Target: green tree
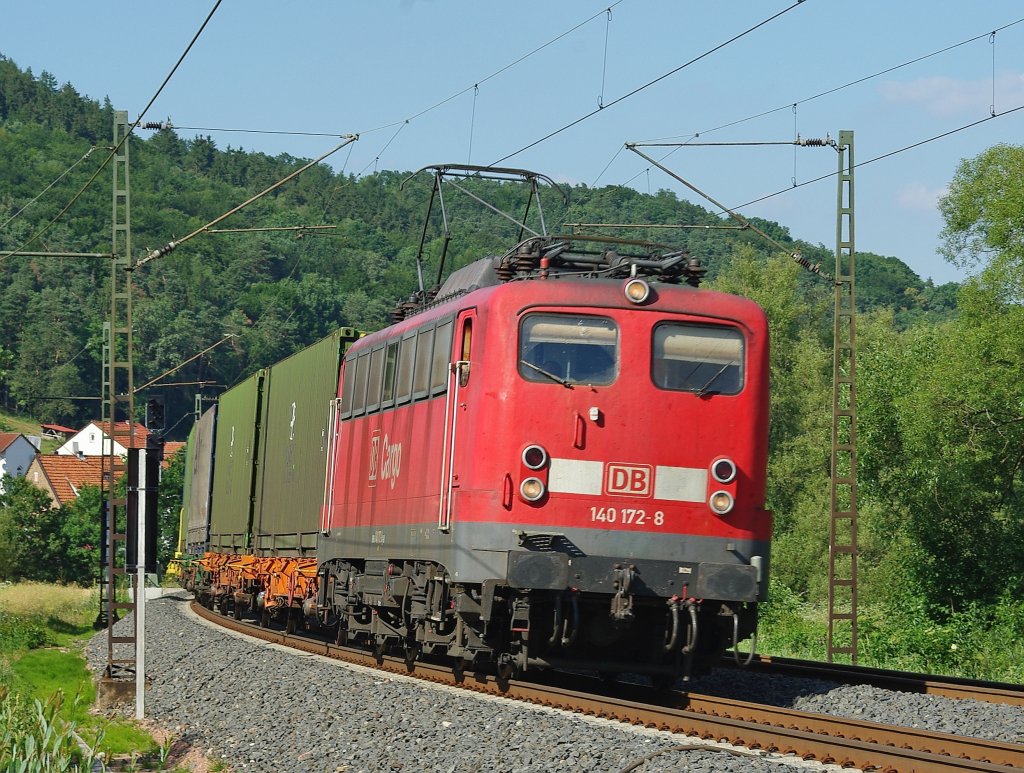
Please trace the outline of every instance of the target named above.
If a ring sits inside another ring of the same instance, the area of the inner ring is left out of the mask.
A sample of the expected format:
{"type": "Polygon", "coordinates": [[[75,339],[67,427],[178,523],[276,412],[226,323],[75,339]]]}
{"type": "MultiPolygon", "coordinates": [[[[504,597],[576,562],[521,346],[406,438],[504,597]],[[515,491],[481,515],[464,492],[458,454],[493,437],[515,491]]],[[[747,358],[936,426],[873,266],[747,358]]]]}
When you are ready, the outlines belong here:
{"type": "Polygon", "coordinates": [[[751,246],[741,245],[735,251],[728,265],[712,284],[715,289],[751,297],[764,309],[769,322],[771,387],[767,504],[774,514],[773,574],[793,590],[820,598],[824,591],[823,579],[827,573],[828,517],[828,491],[831,357],[819,334],[828,315],[821,296],[806,292],[801,288],[802,269],[787,257],[760,258],[751,246]]]}
{"type": "Polygon", "coordinates": [[[946,224],[944,254],[958,265],[980,267],[980,272],[961,289],[958,301],[960,316],[954,321],[901,334],[874,329],[861,353],[860,382],[862,493],[873,506],[875,531],[890,536],[889,564],[898,555],[902,571],[902,592],[922,595],[934,616],[945,616],[976,603],[993,604],[1004,594],[1018,594],[1024,586],[1024,558],[1018,548],[1024,535],[1024,499],[1021,488],[1024,459],[1024,385],[1018,376],[1024,366],[1022,283],[1024,276],[1024,148],[1001,145],[961,164],[941,205],[946,224]]]}
{"type": "Polygon", "coordinates": [[[943,255],[956,265],[968,267],[996,258],[1006,257],[1019,259],[1024,256],[1024,214],[1019,206],[1024,199],[1024,146],[1000,144],[990,148],[975,158],[962,161],[950,184],[948,193],[940,201],[940,210],[945,221],[943,255]]]}
{"type": "Polygon", "coordinates": [[[162,571],[173,557],[177,547],[180,522],[180,512],[183,505],[183,494],[186,452],[183,448],[171,458],[167,467],[162,470],[159,485],[158,515],[159,529],[157,562],[162,571]]]}
{"type": "Polygon", "coordinates": [[[9,478],[5,478],[5,493],[0,496],[0,576],[7,580],[24,579],[47,581],[53,579],[54,563],[60,559],[51,551],[51,539],[57,532],[59,525],[58,510],[53,507],[48,494],[30,483],[24,478],[9,478]]]}
{"type": "Polygon", "coordinates": [[[72,582],[82,585],[94,584],[99,571],[100,543],[101,539],[100,520],[102,501],[102,492],[97,486],[84,486],[74,501],[61,509],[58,531],[51,541],[53,553],[58,558],[54,579],[60,582],[72,582]]]}

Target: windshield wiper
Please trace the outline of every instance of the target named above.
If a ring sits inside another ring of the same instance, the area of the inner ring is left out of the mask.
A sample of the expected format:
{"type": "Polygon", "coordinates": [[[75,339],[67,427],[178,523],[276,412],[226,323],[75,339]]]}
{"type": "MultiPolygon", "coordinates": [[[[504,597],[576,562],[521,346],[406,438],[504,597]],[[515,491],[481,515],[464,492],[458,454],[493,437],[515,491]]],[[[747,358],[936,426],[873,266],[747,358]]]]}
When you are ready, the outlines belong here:
{"type": "Polygon", "coordinates": [[[573,385],[569,381],[538,366],[523,359],[519,359],[519,363],[539,373],[553,381],[569,389],[573,389],[573,385]]]}
{"type": "Polygon", "coordinates": [[[695,391],[695,394],[700,397],[711,396],[715,394],[719,394],[719,392],[715,391],[714,392],[708,391],[710,386],[731,366],[736,363],[728,362],[721,367],[701,388],[695,391]]]}

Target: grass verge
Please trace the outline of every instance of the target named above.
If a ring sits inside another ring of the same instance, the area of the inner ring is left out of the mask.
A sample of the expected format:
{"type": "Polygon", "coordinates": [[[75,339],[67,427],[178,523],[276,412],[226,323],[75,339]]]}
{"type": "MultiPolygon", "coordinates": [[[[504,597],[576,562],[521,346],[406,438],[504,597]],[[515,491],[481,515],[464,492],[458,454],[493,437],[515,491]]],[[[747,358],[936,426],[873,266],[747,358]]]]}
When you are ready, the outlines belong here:
{"type": "Polygon", "coordinates": [[[145,759],[159,757],[160,747],[151,735],[129,720],[99,716],[89,711],[95,697],[95,687],[82,653],[85,641],[94,633],[92,625],[99,604],[96,591],[70,586],[59,586],[37,583],[0,584],[0,690],[10,695],[11,722],[20,727],[41,726],[52,727],[54,719],[73,726],[89,745],[98,743],[108,760],[118,755],[135,755],[145,759]],[[50,716],[41,720],[33,709],[36,699],[50,716]]]}
{"type": "MultiPolygon", "coordinates": [[[[862,604],[858,611],[858,664],[894,670],[1024,684],[1024,600],[1007,598],[992,606],[978,606],[947,613],[940,619],[914,598],[895,598],[888,601],[862,604]]],[[[808,604],[787,588],[773,582],[770,601],[762,606],[757,649],[764,654],[821,661],[827,660],[828,612],[823,606],[808,604]]]]}

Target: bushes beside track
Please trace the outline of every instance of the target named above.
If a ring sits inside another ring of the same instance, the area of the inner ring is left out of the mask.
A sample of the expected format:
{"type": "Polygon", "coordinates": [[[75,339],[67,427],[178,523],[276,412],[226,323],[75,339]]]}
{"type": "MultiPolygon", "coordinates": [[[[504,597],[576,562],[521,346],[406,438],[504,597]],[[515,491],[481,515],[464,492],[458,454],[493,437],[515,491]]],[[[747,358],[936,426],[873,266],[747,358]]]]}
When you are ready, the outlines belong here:
{"type": "Polygon", "coordinates": [[[94,589],[30,582],[0,584],[0,771],[21,770],[36,772],[90,770],[93,752],[102,749],[108,756],[131,753],[156,755],[159,748],[152,738],[130,722],[97,716],[88,711],[96,694],[82,654],[82,645],[94,632],[92,624],[98,609],[98,593],[94,589]],[[87,749],[83,750],[74,734],[85,740],[87,749]]]}
{"type": "MultiPolygon", "coordinates": [[[[858,615],[858,661],[860,665],[915,672],[1024,684],[1024,600],[1005,597],[993,606],[974,605],[939,622],[920,597],[862,603],[858,615]]],[[[757,650],[763,654],[825,661],[828,624],[827,608],[806,602],[802,597],[773,579],[770,601],[762,606],[757,650]]]]}

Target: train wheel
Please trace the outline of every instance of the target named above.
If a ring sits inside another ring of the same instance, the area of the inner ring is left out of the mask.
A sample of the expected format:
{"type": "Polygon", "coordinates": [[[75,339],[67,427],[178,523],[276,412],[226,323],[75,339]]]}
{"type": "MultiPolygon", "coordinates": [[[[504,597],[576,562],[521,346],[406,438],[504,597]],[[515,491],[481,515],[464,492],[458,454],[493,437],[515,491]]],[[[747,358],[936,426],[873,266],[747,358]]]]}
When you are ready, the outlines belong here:
{"type": "Polygon", "coordinates": [[[260,616],[260,627],[268,628],[270,624],[270,615],[268,610],[264,609],[260,616]]]}
{"type": "Polygon", "coordinates": [[[287,613],[285,625],[285,632],[288,636],[294,634],[296,629],[296,616],[294,610],[289,609],[287,613]]]}
{"type": "Polygon", "coordinates": [[[242,620],[242,606],[236,600],[233,605],[233,615],[234,619],[238,620],[242,620]]]}

